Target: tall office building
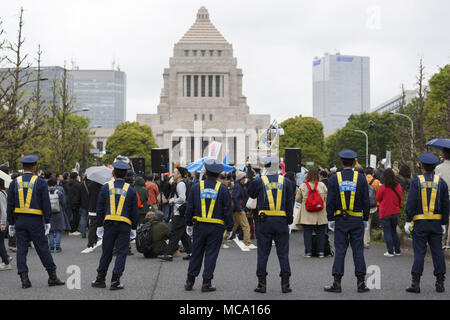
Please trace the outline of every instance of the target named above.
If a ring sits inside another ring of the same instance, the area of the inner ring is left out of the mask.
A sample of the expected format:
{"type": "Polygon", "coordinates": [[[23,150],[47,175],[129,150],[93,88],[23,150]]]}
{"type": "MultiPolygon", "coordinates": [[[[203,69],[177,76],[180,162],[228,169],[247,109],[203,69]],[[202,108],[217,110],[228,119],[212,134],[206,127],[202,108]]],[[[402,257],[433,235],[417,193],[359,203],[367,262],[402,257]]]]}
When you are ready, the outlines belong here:
{"type": "Polygon", "coordinates": [[[357,114],[365,112],[370,112],[370,61],[369,57],[363,57],[337,54],[333,55],[326,54],[321,58],[316,58],[313,62],[313,116],[324,124],[324,133],[326,136],[345,126],[351,114],[357,114]]]}
{"type": "Polygon", "coordinates": [[[126,120],[126,75],[124,72],[113,70],[69,70],[73,83],[73,92],[75,109],[87,108],[90,110],[82,114],[91,119],[90,127],[114,128],[126,120]]]}

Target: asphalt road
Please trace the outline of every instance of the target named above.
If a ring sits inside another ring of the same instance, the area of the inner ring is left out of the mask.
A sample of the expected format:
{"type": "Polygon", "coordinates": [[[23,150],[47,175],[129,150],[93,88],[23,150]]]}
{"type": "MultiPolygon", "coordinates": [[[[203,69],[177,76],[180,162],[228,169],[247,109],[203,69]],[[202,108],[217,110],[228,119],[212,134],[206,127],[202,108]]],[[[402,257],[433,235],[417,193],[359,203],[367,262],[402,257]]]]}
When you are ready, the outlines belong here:
{"type": "Polygon", "coordinates": [[[294,291],[286,295],[281,293],[278,260],[273,246],[268,265],[267,294],[260,294],[253,291],[257,283],[255,272],[257,251],[243,252],[231,241],[229,249],[221,249],[218,260],[213,283],[217,288],[216,292],[201,293],[201,273],[191,293],[184,291],[188,262],[176,256],[172,262],[164,262],[157,259],[146,259],[133,248],[134,255],[128,256],[125,272],[121,280],[125,286],[125,290],[109,291],[112,266],[110,266],[106,289],[91,288],[90,283],[96,278],[96,271],[101,253],[101,247],[89,254],[80,254],[87,242],[79,236],[62,236],[62,252],[53,254],[57,268],[57,274],[62,279],[71,279],[72,289],[65,286],[49,288],[47,284],[48,277],[34,250],[30,248],[28,256],[29,276],[32,283],[32,288],[22,290],[16,270],[15,254],[7,250],[15,258],[12,262],[13,270],[0,272],[0,300],[15,300],[19,299],[32,300],[162,300],[307,300],[311,299],[328,300],[348,299],[353,300],[384,300],[399,299],[404,300],[413,299],[436,300],[450,298],[450,287],[447,280],[447,292],[441,294],[435,293],[433,270],[431,259],[426,260],[424,273],[421,284],[421,294],[413,294],[405,292],[405,288],[410,284],[410,272],[413,260],[411,251],[404,248],[401,256],[389,258],[382,255],[386,250],[384,246],[372,244],[371,249],[365,250],[366,266],[379,266],[380,276],[380,289],[374,289],[367,293],[361,294],[357,293],[351,249],[347,250],[346,265],[346,274],[342,280],[343,294],[324,293],[323,287],[332,283],[331,270],[333,259],[329,257],[322,259],[314,258],[308,259],[304,258],[303,235],[301,231],[294,231],[291,235],[290,241],[291,287],[294,291]],[[74,273],[71,266],[78,266],[80,273],[80,289],[75,288],[74,273]]]}

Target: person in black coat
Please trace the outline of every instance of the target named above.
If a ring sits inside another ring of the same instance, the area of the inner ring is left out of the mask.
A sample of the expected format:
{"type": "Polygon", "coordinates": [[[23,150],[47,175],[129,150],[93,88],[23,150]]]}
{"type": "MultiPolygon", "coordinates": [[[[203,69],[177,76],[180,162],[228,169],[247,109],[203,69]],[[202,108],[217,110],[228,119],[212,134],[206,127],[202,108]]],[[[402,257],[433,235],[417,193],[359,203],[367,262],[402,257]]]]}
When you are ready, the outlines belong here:
{"type": "Polygon", "coordinates": [[[81,184],[77,181],[78,173],[72,172],[70,175],[70,179],[66,186],[67,190],[66,195],[68,199],[69,207],[71,211],[71,233],[75,233],[77,232],[80,219],[79,211],[81,203],[81,184]]]}
{"type": "Polygon", "coordinates": [[[87,180],[87,184],[89,195],[88,215],[89,219],[88,240],[87,248],[93,248],[97,242],[97,238],[96,231],[97,227],[96,220],[96,213],[97,209],[96,209],[98,197],[99,192],[102,186],[101,184],[91,180],[87,180]]]}
{"type": "Polygon", "coordinates": [[[89,180],[85,177],[81,183],[80,194],[80,208],[79,210],[81,222],[80,220],[80,229],[82,236],[82,238],[86,238],[86,233],[87,221],[89,205],[89,192],[87,184],[89,180]]]}

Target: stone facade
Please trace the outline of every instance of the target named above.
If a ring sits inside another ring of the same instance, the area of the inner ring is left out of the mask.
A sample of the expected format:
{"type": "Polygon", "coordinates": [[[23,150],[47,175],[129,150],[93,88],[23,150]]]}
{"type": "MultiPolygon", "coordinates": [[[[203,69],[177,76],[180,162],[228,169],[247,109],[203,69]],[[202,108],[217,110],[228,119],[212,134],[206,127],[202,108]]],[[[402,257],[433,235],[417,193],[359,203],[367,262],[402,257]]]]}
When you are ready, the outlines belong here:
{"type": "Polygon", "coordinates": [[[258,136],[270,125],[270,115],[250,115],[246,98],[242,93],[242,82],[243,74],[241,69],[237,68],[237,59],[233,57],[233,49],[231,44],[227,42],[210,21],[208,11],[203,7],[198,11],[196,21],[178,43],[174,47],[174,53],[169,62],[170,67],[165,69],[163,73],[164,86],[161,93],[160,102],[157,108],[157,114],[138,114],[136,119],[139,123],[148,125],[152,128],[156,142],[161,148],[170,148],[171,163],[184,165],[199,159],[207,154],[209,143],[213,140],[223,143],[218,159],[222,160],[228,151],[230,158],[229,163],[243,165],[249,153],[256,149],[256,143],[258,136]]]}

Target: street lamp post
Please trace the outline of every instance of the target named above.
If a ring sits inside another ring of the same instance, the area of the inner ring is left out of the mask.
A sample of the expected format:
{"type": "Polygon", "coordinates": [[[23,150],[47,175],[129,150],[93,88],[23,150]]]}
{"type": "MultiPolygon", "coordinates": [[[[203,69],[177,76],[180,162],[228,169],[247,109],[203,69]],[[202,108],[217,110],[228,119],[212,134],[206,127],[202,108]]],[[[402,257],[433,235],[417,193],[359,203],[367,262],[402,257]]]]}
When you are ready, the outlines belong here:
{"type": "Polygon", "coordinates": [[[408,116],[404,114],[398,113],[396,113],[392,111],[388,112],[393,115],[396,115],[401,116],[406,118],[410,121],[411,125],[411,161],[413,161],[413,157],[414,143],[414,127],[413,120],[408,116]]]}
{"type": "Polygon", "coordinates": [[[361,130],[357,130],[355,129],[352,131],[356,132],[361,133],[365,135],[366,143],[366,167],[368,167],[368,135],[366,134],[367,133],[361,130]]]}

